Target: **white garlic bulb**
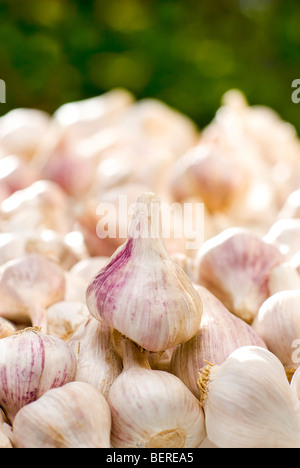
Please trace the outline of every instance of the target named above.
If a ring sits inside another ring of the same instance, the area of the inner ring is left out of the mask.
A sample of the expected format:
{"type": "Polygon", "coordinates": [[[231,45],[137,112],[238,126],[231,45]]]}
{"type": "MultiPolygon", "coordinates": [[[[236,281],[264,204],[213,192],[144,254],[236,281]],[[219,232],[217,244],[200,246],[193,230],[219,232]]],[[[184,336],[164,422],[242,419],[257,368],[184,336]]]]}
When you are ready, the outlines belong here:
{"type": "Polygon", "coordinates": [[[211,291],[233,313],[247,322],[252,322],[262,304],[270,295],[268,284],[270,274],[274,267],[284,262],[284,257],[276,246],[267,243],[259,236],[244,228],[229,228],[213,238],[205,242],[197,254],[196,262],[197,278],[196,282],[211,291]]]}
{"type": "Polygon", "coordinates": [[[19,448],[110,448],[111,414],[107,403],[102,394],[89,384],[81,382],[70,382],[59,388],[52,389],[48,391],[36,401],[25,406],[17,413],[13,425],[14,444],[19,448]]]}
{"type": "Polygon", "coordinates": [[[114,381],[122,371],[122,361],[115,350],[111,339],[112,331],[105,323],[97,321],[95,318],[90,316],[85,323],[81,325],[73,335],[69,342],[70,346],[77,358],[77,368],[75,380],[89,383],[99,390],[107,398],[108,393],[111,386],[114,381]]]}
{"type": "Polygon", "coordinates": [[[219,448],[300,448],[300,407],[299,402],[295,394],[291,389],[282,365],[276,356],[266,349],[254,346],[245,346],[234,351],[222,365],[204,368],[199,379],[199,384],[202,394],[202,402],[204,409],[207,434],[208,439],[219,448]]]}
{"type": "Polygon", "coordinates": [[[146,350],[157,352],[164,351],[191,338],[196,332],[199,326],[202,314],[202,303],[199,295],[193,286],[191,281],[183,271],[171,258],[165,248],[161,235],[161,215],[159,198],[152,194],[143,194],[138,200],[130,228],[128,240],[115,253],[108,264],[104,267],[90,284],[87,290],[87,305],[91,314],[98,320],[103,320],[110,326],[114,328],[146,350]]]}
{"type": "Polygon", "coordinates": [[[123,340],[124,369],[120,376],[114,382],[110,389],[108,400],[112,415],[112,431],[111,440],[114,448],[195,448],[199,446],[206,436],[203,411],[199,402],[178,377],[164,371],[152,370],[144,354],[132,343],[128,340],[123,340]]]}
{"type": "Polygon", "coordinates": [[[0,307],[0,315],[10,320],[23,321],[27,319],[31,320],[32,325],[41,328],[46,334],[47,328],[47,321],[46,308],[54,303],[63,299],[65,292],[65,282],[64,271],[56,264],[39,254],[28,254],[18,259],[10,261],[2,266],[0,270],[0,294],[1,298],[0,307]]]}
{"type": "Polygon", "coordinates": [[[224,362],[231,353],[236,349],[242,346],[251,345],[266,347],[263,341],[251,326],[230,312],[212,293],[202,286],[195,285],[196,290],[198,291],[201,297],[203,305],[203,314],[200,326],[195,336],[188,341],[176,347],[172,355],[170,370],[173,374],[180,378],[196,397],[200,399],[200,392],[197,382],[199,371],[209,363],[220,365],[224,362]]]}
{"type": "Polygon", "coordinates": [[[68,341],[81,325],[85,324],[90,316],[89,312],[86,305],[81,302],[65,301],[61,301],[54,304],[47,309],[47,332],[49,335],[56,336],[66,341],[68,341]]]}
{"type": "Polygon", "coordinates": [[[256,332],[264,341],[271,352],[276,355],[283,365],[287,373],[288,377],[291,377],[299,364],[295,358],[295,350],[293,347],[294,343],[299,339],[300,333],[300,290],[287,290],[276,293],[265,301],[261,307],[252,325],[256,332]]]}
{"type": "Polygon", "coordinates": [[[290,262],[285,262],[277,266],[271,271],[269,279],[268,285],[270,296],[272,296],[278,292],[288,290],[295,290],[300,289],[300,275],[297,269],[293,264],[291,260],[290,262]]]}
{"type": "Polygon", "coordinates": [[[9,420],[12,422],[16,414],[23,406],[28,404],[37,399],[48,390],[52,388],[61,386],[74,379],[76,371],[76,357],[66,342],[58,338],[43,334],[38,329],[32,328],[27,328],[0,340],[0,404],[9,420]]]}

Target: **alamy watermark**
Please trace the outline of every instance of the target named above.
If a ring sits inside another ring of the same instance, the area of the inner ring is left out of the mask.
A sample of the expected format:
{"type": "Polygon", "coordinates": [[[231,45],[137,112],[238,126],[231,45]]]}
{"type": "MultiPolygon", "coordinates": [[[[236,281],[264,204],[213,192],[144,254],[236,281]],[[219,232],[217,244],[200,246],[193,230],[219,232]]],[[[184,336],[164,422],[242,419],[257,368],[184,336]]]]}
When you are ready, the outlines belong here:
{"type": "Polygon", "coordinates": [[[129,204],[127,195],[120,195],[116,204],[108,203],[100,203],[97,208],[96,214],[99,219],[97,226],[97,236],[102,239],[111,238],[127,239],[129,232],[131,228],[131,236],[156,238],[159,237],[163,239],[178,239],[184,241],[186,250],[195,250],[200,248],[204,241],[204,226],[205,212],[203,203],[175,203],[169,204],[165,202],[161,202],[158,210],[155,206],[156,202],[151,202],[149,206],[150,213],[144,219],[152,220],[151,225],[143,228],[143,234],[139,233],[140,225],[134,226],[132,222],[132,217],[134,213],[137,203],[129,204]],[[160,223],[159,217],[161,217],[162,222],[160,223]]]}
{"type": "Polygon", "coordinates": [[[0,79],[0,103],[6,103],[6,84],[4,80],[0,79]]]}

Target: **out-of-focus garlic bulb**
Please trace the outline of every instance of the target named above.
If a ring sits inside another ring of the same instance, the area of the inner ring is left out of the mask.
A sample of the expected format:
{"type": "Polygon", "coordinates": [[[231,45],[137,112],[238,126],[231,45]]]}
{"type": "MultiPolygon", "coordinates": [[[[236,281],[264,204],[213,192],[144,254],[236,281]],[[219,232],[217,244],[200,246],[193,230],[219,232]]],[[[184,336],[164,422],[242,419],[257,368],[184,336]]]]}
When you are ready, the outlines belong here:
{"type": "Polygon", "coordinates": [[[49,390],[36,401],[25,406],[16,415],[13,426],[14,445],[18,448],[110,448],[111,415],[107,402],[101,393],[91,385],[81,382],[70,382],[61,387],[49,390]]]}
{"type": "Polygon", "coordinates": [[[13,448],[10,438],[8,436],[5,431],[4,420],[3,416],[0,412],[0,448],[13,448]]]}
{"type": "MultiPolygon", "coordinates": [[[[297,367],[291,379],[290,385],[292,390],[294,391],[299,401],[300,401],[300,367],[297,367]]],[[[299,355],[298,358],[299,360],[299,355]]],[[[298,344],[300,344],[299,342],[298,344]]]]}
{"type": "Polygon", "coordinates": [[[204,418],[200,403],[181,381],[175,376],[167,372],[152,370],[144,354],[131,342],[124,340],[123,344],[124,370],[111,387],[108,400],[112,415],[112,433],[111,440],[114,448],[136,447],[141,448],[197,448],[206,436],[204,418]]]}
{"type": "Polygon", "coordinates": [[[201,297],[203,305],[203,314],[198,332],[189,341],[178,346],[173,352],[170,367],[170,371],[182,380],[195,396],[200,399],[200,392],[197,382],[199,371],[209,363],[218,365],[222,364],[233,351],[242,346],[251,345],[260,346],[266,348],[265,344],[252,327],[236,316],[229,312],[223,304],[212,294],[204,287],[195,285],[195,287],[201,297]]]}
{"type": "Polygon", "coordinates": [[[6,231],[11,231],[24,230],[24,226],[28,229],[32,230],[41,228],[48,229],[52,229],[59,232],[65,233],[70,232],[70,227],[72,223],[72,219],[70,219],[69,201],[67,196],[59,186],[53,182],[45,180],[38,180],[28,187],[22,190],[18,190],[0,204],[0,215],[6,222],[7,227],[6,231]]]}
{"type": "Polygon", "coordinates": [[[43,111],[35,109],[28,109],[14,109],[3,116],[0,120],[0,138],[1,144],[9,154],[13,154],[22,155],[25,159],[30,160],[33,156],[35,152],[49,128],[51,120],[49,115],[43,111]]]}
{"type": "Polygon", "coordinates": [[[90,316],[78,329],[73,335],[69,343],[75,354],[77,359],[77,370],[75,380],[86,382],[92,385],[100,391],[107,398],[108,393],[111,386],[114,381],[122,371],[122,361],[115,350],[111,338],[112,332],[111,328],[104,323],[97,320],[90,316]]]}
{"type": "Polygon", "coordinates": [[[5,187],[9,196],[16,191],[24,189],[33,184],[39,177],[38,171],[31,165],[27,161],[22,159],[19,155],[11,154],[10,155],[2,158],[0,158],[0,185],[5,187]]]}
{"type": "Polygon", "coordinates": [[[283,205],[279,211],[278,216],[278,220],[284,219],[299,218],[300,216],[300,189],[296,189],[289,194],[283,205]]]}
{"type": "Polygon", "coordinates": [[[291,262],[285,262],[277,266],[271,271],[268,285],[270,294],[271,297],[278,292],[288,290],[295,290],[300,289],[300,275],[296,267],[294,267],[291,260],[291,262]]]}
{"type": "Polygon", "coordinates": [[[49,335],[56,336],[66,341],[68,341],[80,326],[86,322],[90,315],[86,305],[81,302],[61,301],[54,304],[47,309],[47,332],[49,335]]]}
{"type": "Polygon", "coordinates": [[[294,344],[300,335],[300,290],[289,290],[276,293],[265,301],[261,307],[252,325],[258,334],[265,342],[268,348],[282,363],[289,378],[291,377],[296,369],[299,365],[298,361],[295,357],[295,353],[294,344]]]}
{"type": "Polygon", "coordinates": [[[76,358],[69,345],[59,338],[45,335],[35,328],[27,328],[0,340],[0,403],[10,421],[13,422],[15,416],[22,407],[34,401],[50,389],[61,386],[74,379],[76,371],[76,358]]]}
{"type": "Polygon", "coordinates": [[[264,237],[265,241],[274,245],[277,246],[285,257],[287,261],[291,259],[300,249],[300,219],[292,219],[282,219],[277,221],[273,224],[268,232],[264,237]]]}
{"type": "Polygon", "coordinates": [[[146,350],[157,352],[164,351],[191,338],[196,332],[199,326],[202,314],[202,305],[200,297],[189,279],[180,267],[171,259],[165,248],[161,235],[161,222],[160,201],[154,194],[143,194],[138,200],[130,228],[128,240],[118,249],[109,262],[90,284],[87,290],[87,305],[91,314],[98,320],[103,320],[111,326],[146,350]]]}
{"type": "Polygon", "coordinates": [[[0,339],[4,338],[13,334],[17,331],[15,324],[6,319],[2,317],[0,317],[0,339]]]}
{"type": "Polygon", "coordinates": [[[46,308],[56,302],[63,300],[65,292],[65,282],[64,271],[57,265],[43,256],[38,254],[29,254],[18,259],[8,262],[1,267],[0,272],[0,294],[1,298],[0,309],[0,315],[10,320],[15,321],[30,319],[33,326],[41,327],[42,331],[46,333],[47,327],[47,323],[46,308]]]}
{"type": "Polygon", "coordinates": [[[291,389],[283,367],[277,357],[268,350],[261,347],[252,346],[240,347],[232,353],[221,366],[209,366],[203,369],[199,380],[205,417],[207,436],[211,442],[220,448],[300,448],[300,433],[299,402],[295,394],[291,389]]]}
{"type": "Polygon", "coordinates": [[[197,254],[196,261],[197,283],[207,288],[233,313],[247,322],[251,323],[263,302],[269,297],[268,281],[273,268],[284,262],[284,258],[277,247],[267,243],[259,236],[247,229],[239,228],[231,228],[224,231],[220,234],[205,242],[197,254]]]}
{"type": "Polygon", "coordinates": [[[245,196],[248,185],[248,177],[247,173],[241,164],[236,160],[230,158],[228,154],[224,154],[224,150],[216,145],[210,145],[201,143],[187,152],[188,153],[178,160],[171,171],[170,180],[171,193],[176,200],[183,201],[188,198],[195,197],[203,201],[209,212],[220,212],[228,210],[236,201],[245,196]]]}
{"type": "Polygon", "coordinates": [[[108,262],[110,259],[110,257],[97,256],[95,257],[88,257],[81,260],[74,265],[70,270],[70,272],[73,278],[77,278],[85,282],[87,287],[88,285],[99,272],[108,262]]]}

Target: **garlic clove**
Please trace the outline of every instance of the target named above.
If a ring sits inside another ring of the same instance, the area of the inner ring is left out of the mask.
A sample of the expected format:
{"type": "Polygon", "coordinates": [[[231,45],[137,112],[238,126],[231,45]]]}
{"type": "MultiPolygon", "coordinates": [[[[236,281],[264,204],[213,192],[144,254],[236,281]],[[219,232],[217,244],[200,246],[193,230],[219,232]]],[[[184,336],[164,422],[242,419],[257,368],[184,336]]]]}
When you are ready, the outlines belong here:
{"type": "Polygon", "coordinates": [[[111,415],[107,402],[101,393],[91,385],[81,382],[70,382],[59,388],[49,390],[36,401],[25,406],[17,413],[13,425],[13,432],[16,448],[110,448],[111,415]]]}
{"type": "Polygon", "coordinates": [[[298,366],[293,345],[300,335],[300,290],[288,290],[276,293],[265,301],[261,307],[252,325],[256,332],[264,341],[271,352],[280,360],[284,367],[289,378],[292,376],[298,366]]]}
{"type": "Polygon", "coordinates": [[[154,370],[151,369],[144,353],[128,340],[124,340],[123,344],[124,368],[121,374],[115,381],[110,389],[108,400],[112,416],[112,429],[111,440],[113,448],[187,448],[198,447],[205,438],[206,434],[205,429],[204,417],[200,403],[177,377],[167,372],[154,370]]]}
{"type": "Polygon", "coordinates": [[[196,397],[200,399],[200,392],[197,382],[199,371],[206,366],[208,362],[217,365],[222,364],[233,351],[241,346],[252,345],[267,348],[263,341],[250,325],[231,313],[213,294],[204,287],[195,285],[195,287],[201,297],[203,305],[203,314],[199,328],[195,336],[188,341],[176,347],[172,355],[170,367],[170,371],[184,382],[184,383],[196,397]]]}
{"type": "Polygon", "coordinates": [[[300,436],[299,401],[291,389],[282,364],[274,354],[262,347],[246,346],[235,350],[221,366],[209,366],[203,370],[199,380],[199,384],[202,394],[202,402],[205,414],[205,420],[208,439],[219,448],[300,448],[300,436]]]}
{"type": "Polygon", "coordinates": [[[252,322],[262,304],[269,296],[268,281],[272,270],[278,265],[284,262],[284,258],[276,246],[268,244],[259,236],[244,228],[229,228],[213,238],[205,242],[199,250],[195,261],[197,274],[197,283],[207,288],[233,313],[247,322],[252,322]]]}
{"type": "Polygon", "coordinates": [[[27,328],[18,332],[13,335],[0,340],[0,403],[5,412],[8,419],[12,422],[16,414],[23,406],[28,404],[37,399],[49,389],[61,386],[74,379],[76,371],[76,357],[68,345],[61,339],[47,335],[45,335],[35,328],[27,328]]]}
{"type": "Polygon", "coordinates": [[[47,329],[47,319],[45,309],[54,303],[63,299],[65,292],[65,282],[64,271],[57,265],[40,254],[28,254],[20,258],[9,262],[1,266],[0,273],[0,294],[1,298],[0,311],[0,315],[10,320],[20,320],[30,318],[33,326],[41,327],[44,333],[47,329]]]}
{"type": "Polygon", "coordinates": [[[115,350],[111,338],[112,332],[109,326],[104,323],[102,323],[90,316],[76,331],[70,339],[69,344],[77,359],[77,368],[75,380],[85,382],[91,384],[100,391],[107,398],[109,390],[112,384],[122,371],[122,361],[115,350]]]}
{"type": "Polygon", "coordinates": [[[50,306],[47,310],[47,332],[49,335],[56,336],[68,342],[72,336],[78,329],[81,325],[85,324],[88,319],[90,315],[86,305],[81,302],[65,301],[61,301],[50,306]]]}
{"type": "Polygon", "coordinates": [[[164,351],[191,338],[196,332],[200,323],[202,312],[202,306],[201,299],[187,276],[179,266],[172,260],[166,250],[161,237],[161,216],[159,199],[154,194],[143,194],[138,200],[130,228],[128,240],[115,252],[110,261],[99,273],[89,286],[86,294],[88,310],[97,320],[103,320],[110,326],[148,351],[159,352],[164,351]]]}
{"type": "Polygon", "coordinates": [[[78,262],[70,269],[70,273],[71,273],[73,278],[78,277],[85,281],[87,288],[89,284],[99,272],[108,262],[110,259],[110,257],[97,256],[95,257],[88,257],[83,259],[78,262]]]}

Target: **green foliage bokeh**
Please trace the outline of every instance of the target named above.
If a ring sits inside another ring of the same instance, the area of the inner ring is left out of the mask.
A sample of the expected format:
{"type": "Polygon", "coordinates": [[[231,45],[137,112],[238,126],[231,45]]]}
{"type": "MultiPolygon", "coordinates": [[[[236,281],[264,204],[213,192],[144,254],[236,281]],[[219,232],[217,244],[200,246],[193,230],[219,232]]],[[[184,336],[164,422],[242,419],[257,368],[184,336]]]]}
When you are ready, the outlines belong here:
{"type": "Polygon", "coordinates": [[[0,116],[17,107],[27,107],[43,109],[52,113],[63,103],[95,96],[116,87],[123,87],[131,91],[137,98],[156,97],[190,116],[202,127],[209,122],[220,104],[221,97],[228,89],[238,88],[245,92],[250,104],[263,104],[273,107],[284,119],[293,123],[299,133],[300,127],[300,107],[291,102],[292,80],[300,78],[299,59],[299,44],[300,4],[294,0],[53,0],[0,0],[0,78],[5,80],[7,88],[7,104],[0,104],[0,116]]]}

